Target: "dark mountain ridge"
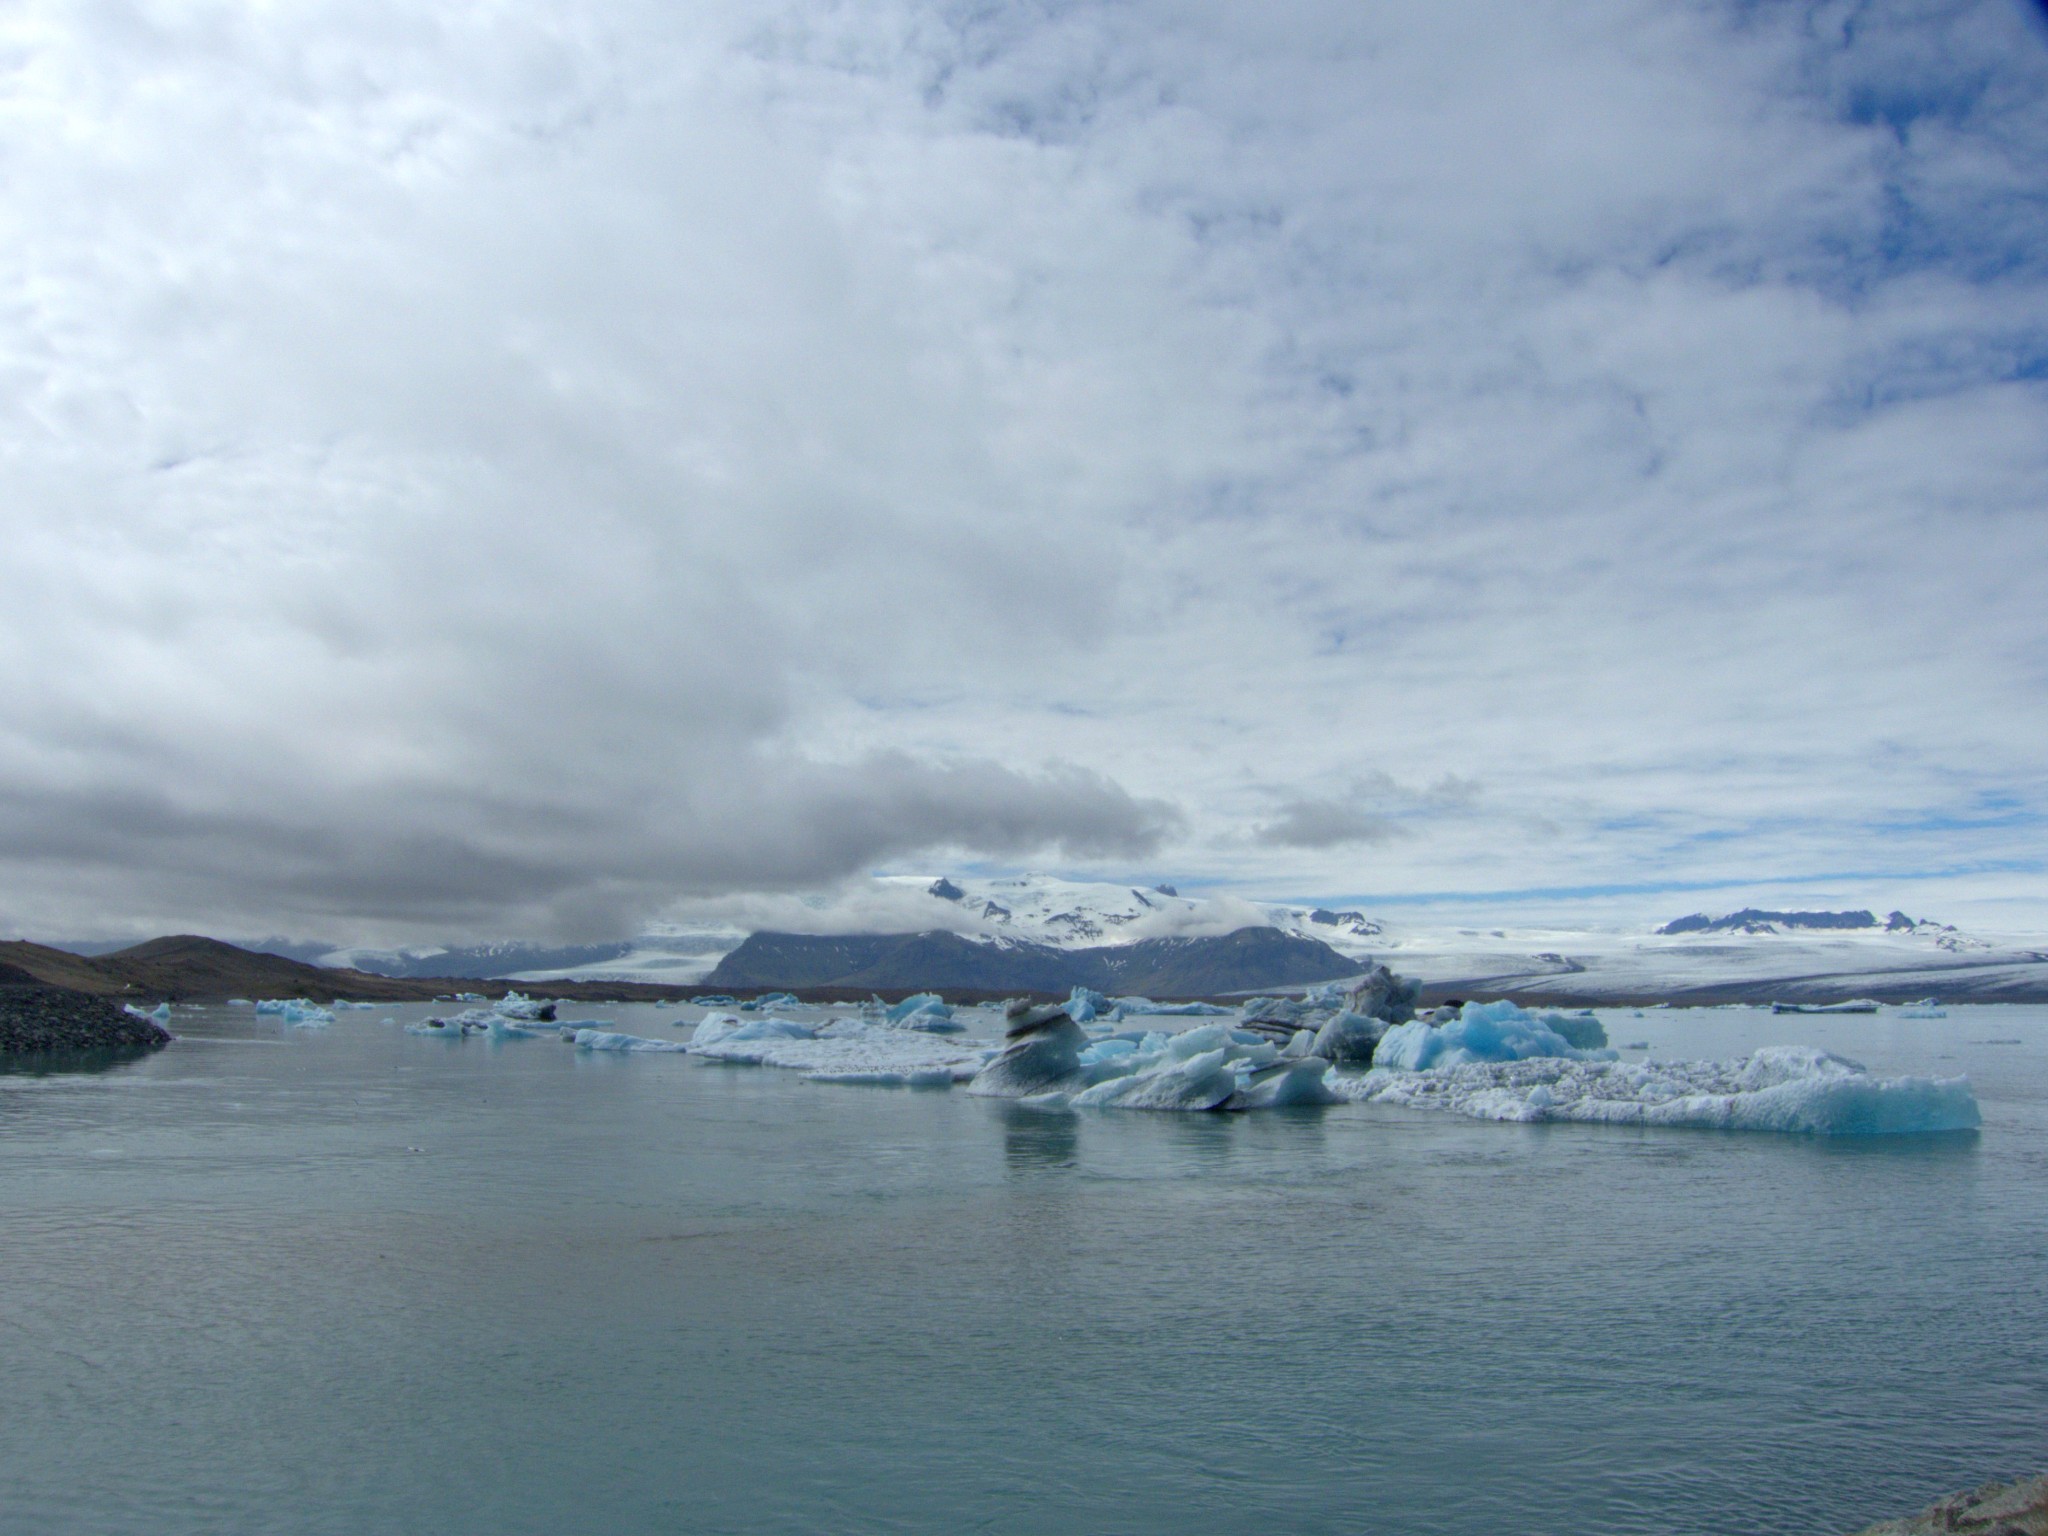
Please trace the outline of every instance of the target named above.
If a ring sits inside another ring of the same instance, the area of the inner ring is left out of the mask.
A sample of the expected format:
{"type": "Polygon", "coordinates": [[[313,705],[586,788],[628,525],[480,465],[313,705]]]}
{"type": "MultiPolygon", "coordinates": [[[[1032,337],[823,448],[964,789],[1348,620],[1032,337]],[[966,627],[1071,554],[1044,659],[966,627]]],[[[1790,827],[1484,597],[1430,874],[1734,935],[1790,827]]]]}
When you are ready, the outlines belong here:
{"type": "Polygon", "coordinates": [[[710,989],[826,989],[890,991],[914,989],[1057,993],[1078,985],[1118,994],[1141,994],[1161,998],[1192,998],[1334,980],[1359,973],[1365,967],[1322,942],[1268,927],[1248,927],[1223,936],[1149,939],[1130,944],[1070,949],[1021,941],[979,942],[948,931],[870,935],[807,935],[766,932],[754,934],[720,961],[703,983],[710,989]]]}
{"type": "Polygon", "coordinates": [[[1881,922],[1870,910],[1842,911],[1778,911],[1759,909],[1744,909],[1718,918],[1697,913],[1672,920],[1654,931],[1663,936],[1691,933],[1727,933],[1768,934],[1792,929],[1845,931],[1882,929],[1891,932],[1938,928],[1952,932],[1943,925],[1915,921],[1896,909],[1881,922]]]}

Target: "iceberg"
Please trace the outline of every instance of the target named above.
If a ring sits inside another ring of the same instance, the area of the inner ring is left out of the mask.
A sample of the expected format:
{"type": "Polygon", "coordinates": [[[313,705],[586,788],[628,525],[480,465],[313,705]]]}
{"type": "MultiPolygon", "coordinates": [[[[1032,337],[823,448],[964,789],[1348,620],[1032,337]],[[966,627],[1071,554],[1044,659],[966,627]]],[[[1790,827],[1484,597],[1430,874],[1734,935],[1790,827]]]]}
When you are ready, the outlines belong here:
{"type": "Polygon", "coordinates": [[[787,1007],[801,1006],[800,999],[793,994],[785,992],[774,992],[761,995],[754,1000],[758,1008],[787,1007]]]}
{"type": "Polygon", "coordinates": [[[938,1033],[958,1032],[965,1027],[954,1020],[954,1011],[937,993],[921,993],[912,995],[885,1009],[880,1017],[895,1027],[938,1033]]]}
{"type": "Polygon", "coordinates": [[[1365,1065],[1371,1062],[1380,1043],[1390,1027],[1385,1021],[1346,1009],[1321,1026],[1312,1037],[1314,1053],[1337,1065],[1365,1065]]]}
{"type": "Polygon", "coordinates": [[[1072,988],[1064,1008],[1069,1018],[1078,1024],[1087,1025],[1099,1017],[1108,1015],[1114,1006],[1105,994],[1082,985],[1077,985],[1072,988]]]}
{"type": "Polygon", "coordinates": [[[1623,1063],[1580,1053],[1442,1065],[1420,1072],[1377,1065],[1363,1076],[1333,1079],[1332,1089],[1346,1100],[1448,1109],[1474,1118],[1526,1122],[1567,1122],[1758,1131],[1825,1136],[1898,1135],[1974,1130],[1982,1119],[1967,1078],[1875,1078],[1855,1062],[1809,1047],[1777,1046],[1731,1062],[1623,1063]]]}
{"type": "Polygon", "coordinates": [[[290,1026],[304,1028],[314,1028],[323,1027],[333,1022],[334,1014],[331,1010],[308,1003],[295,1003],[287,1004],[282,1015],[285,1023],[290,1026]]]}
{"type": "Polygon", "coordinates": [[[745,1020],[733,1014],[711,1014],[694,1028],[689,1045],[707,1047],[729,1041],[738,1042],[813,1038],[816,1031],[809,1026],[772,1015],[745,1020]]]}
{"type": "Polygon", "coordinates": [[[1019,1099],[1041,1108],[1115,1108],[1189,1111],[1260,1108],[1337,1102],[1324,1084],[1330,1069],[1327,1060],[1300,1052],[1292,1038],[1287,1051],[1260,1036],[1222,1024],[1199,1026],[1176,1035],[1157,1032],[1090,1041],[1061,1007],[1015,1012],[1005,1048],[970,1084],[970,1093],[1019,1099]]]}
{"type": "Polygon", "coordinates": [[[1022,1098],[1087,1086],[1088,1078],[1080,1060],[1092,1043],[1062,1005],[1033,1006],[1013,1002],[1006,1012],[1005,1046],[973,1078],[967,1091],[980,1096],[1022,1098]]]}
{"type": "Polygon", "coordinates": [[[162,1025],[167,1024],[171,1016],[171,1004],[166,1000],[151,1010],[143,1010],[131,1004],[123,1004],[123,1011],[128,1015],[162,1025]]]}
{"type": "Polygon", "coordinates": [[[517,991],[509,991],[493,1005],[493,1012],[500,1017],[525,1022],[544,1022],[554,1020],[556,1013],[556,1004],[526,997],[517,991]]]}
{"type": "MultiPolygon", "coordinates": [[[[1375,1066],[1414,1072],[1486,1062],[1503,1062],[1549,1057],[1575,1060],[1614,1059],[1615,1053],[1601,1048],[1585,1049],[1573,1044],[1566,1031],[1591,1039],[1584,1020],[1571,1020],[1560,1014],[1533,1015],[1507,1001],[1484,1004],[1466,1004],[1457,1018],[1439,1026],[1417,1019],[1390,1027],[1380,1040],[1372,1059],[1375,1066]]],[[[1596,1021],[1590,1021],[1604,1047],[1605,1035],[1596,1021]]]]}

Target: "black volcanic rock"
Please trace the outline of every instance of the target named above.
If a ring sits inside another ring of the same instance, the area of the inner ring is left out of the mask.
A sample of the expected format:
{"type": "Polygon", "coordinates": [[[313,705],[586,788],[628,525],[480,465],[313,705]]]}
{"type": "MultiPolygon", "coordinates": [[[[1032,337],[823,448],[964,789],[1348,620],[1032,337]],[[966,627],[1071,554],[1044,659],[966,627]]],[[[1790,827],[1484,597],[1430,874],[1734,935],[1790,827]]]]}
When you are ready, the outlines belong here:
{"type": "Polygon", "coordinates": [[[730,989],[846,988],[888,992],[919,989],[1058,993],[1079,985],[1113,993],[1188,998],[1325,981],[1357,974],[1362,966],[1324,943],[1271,928],[1247,928],[1219,937],[1150,939],[1132,944],[1071,949],[1009,941],[988,944],[943,931],[913,934],[837,936],[756,933],[725,957],[704,981],[707,987],[730,989]]]}
{"type": "Polygon", "coordinates": [[[152,1020],[136,1016],[106,998],[72,989],[42,985],[14,966],[0,966],[0,1054],[60,1054],[83,1056],[152,1048],[168,1043],[173,1036],[152,1020]]]}
{"type": "Polygon", "coordinates": [[[962,901],[966,894],[964,890],[945,877],[940,877],[927,888],[927,894],[939,899],[954,902],[962,901]]]}

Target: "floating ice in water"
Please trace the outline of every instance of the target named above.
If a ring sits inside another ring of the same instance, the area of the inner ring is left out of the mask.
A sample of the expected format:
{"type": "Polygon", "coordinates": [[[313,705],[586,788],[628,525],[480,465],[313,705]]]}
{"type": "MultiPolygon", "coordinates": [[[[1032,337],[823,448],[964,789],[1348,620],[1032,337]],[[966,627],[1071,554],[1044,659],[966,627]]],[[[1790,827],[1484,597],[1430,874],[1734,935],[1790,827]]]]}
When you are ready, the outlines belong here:
{"type": "Polygon", "coordinates": [[[471,992],[463,992],[455,994],[454,1000],[459,1002],[474,1003],[485,1003],[490,1000],[483,994],[471,992]]]}
{"type": "Polygon", "coordinates": [[[589,1028],[575,1030],[572,1039],[578,1050],[638,1053],[684,1053],[690,1048],[682,1042],[652,1039],[625,1033],[589,1028]]]}
{"type": "Polygon", "coordinates": [[[495,1016],[488,1010],[470,1009],[451,1018],[433,1017],[406,1026],[406,1033],[426,1037],[460,1039],[470,1034],[487,1032],[495,1016]]]}
{"type": "Polygon", "coordinates": [[[334,1015],[331,1010],[310,1003],[292,1002],[285,1007],[282,1016],[286,1024],[294,1027],[307,1028],[323,1027],[333,1022],[334,1015]]]}
{"type": "Polygon", "coordinates": [[[754,1000],[758,1008],[787,1007],[801,1006],[800,999],[793,994],[785,992],[775,992],[761,995],[754,1000]]]}
{"type": "Polygon", "coordinates": [[[123,1010],[129,1015],[161,1025],[169,1023],[171,1015],[171,1006],[167,1001],[159,1004],[154,1010],[143,1010],[131,1004],[123,1004],[123,1010]]]}
{"type": "Polygon", "coordinates": [[[1560,1121],[1837,1135],[1894,1135],[1975,1129],[1980,1123],[1979,1109],[1966,1078],[1875,1078],[1853,1062],[1807,1047],[1777,1046],[1731,1062],[1629,1063],[1552,1055],[1505,1062],[1477,1062],[1417,1072],[1378,1067],[1358,1078],[1333,1078],[1331,1086],[1342,1097],[1357,1101],[1445,1108],[1477,1118],[1527,1122],[1560,1121]]]}
{"type": "Polygon", "coordinates": [[[373,1011],[378,1005],[374,1003],[365,1001],[351,1001],[341,1000],[332,1005],[338,1010],[373,1011]]]}
{"type": "Polygon", "coordinates": [[[736,998],[723,994],[709,994],[690,998],[690,1005],[709,1008],[718,1007],[728,1008],[738,1006],[736,998]]]}
{"type": "Polygon", "coordinates": [[[1594,1031],[1604,1047],[1605,1035],[1595,1020],[1574,1020],[1558,1014],[1534,1015],[1505,1000],[1491,1004],[1466,1004],[1458,1018],[1439,1026],[1416,1020],[1390,1027],[1381,1039],[1372,1060],[1375,1067],[1417,1071],[1487,1062],[1504,1062],[1537,1058],[1614,1059],[1613,1051],[1581,1049],[1568,1038],[1567,1030],[1589,1039],[1594,1031]]]}
{"type": "Polygon", "coordinates": [[[1948,1016],[1946,1009],[1936,1005],[1922,1003],[1902,1007],[1899,1011],[1899,1018],[1918,1020],[1944,1019],[1948,1016]]]}
{"type": "Polygon", "coordinates": [[[1773,1014],[1873,1014],[1878,1012],[1880,1006],[1875,1000],[1860,999],[1828,1004],[1789,1002],[1775,1002],[1770,1006],[1773,1014]]]}

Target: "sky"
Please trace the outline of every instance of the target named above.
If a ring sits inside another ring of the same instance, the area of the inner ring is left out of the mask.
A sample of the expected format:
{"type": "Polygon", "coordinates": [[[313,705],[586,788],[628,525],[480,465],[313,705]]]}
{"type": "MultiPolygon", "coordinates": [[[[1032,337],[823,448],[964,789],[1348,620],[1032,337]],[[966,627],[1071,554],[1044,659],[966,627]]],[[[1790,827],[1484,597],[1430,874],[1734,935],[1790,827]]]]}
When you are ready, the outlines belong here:
{"type": "Polygon", "coordinates": [[[195,931],[386,942],[618,937],[649,921],[908,871],[1028,870],[1449,917],[1845,905],[2048,929],[2048,22],[2023,0],[1503,0],[1054,3],[134,3],[21,0],[0,21],[0,931],[43,938],[195,931]]]}

